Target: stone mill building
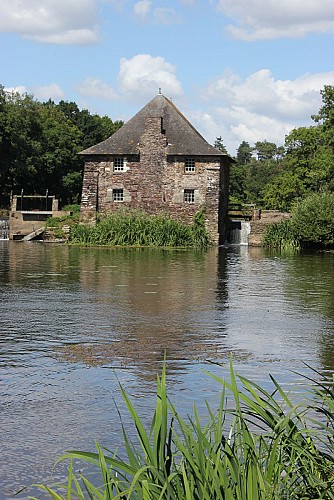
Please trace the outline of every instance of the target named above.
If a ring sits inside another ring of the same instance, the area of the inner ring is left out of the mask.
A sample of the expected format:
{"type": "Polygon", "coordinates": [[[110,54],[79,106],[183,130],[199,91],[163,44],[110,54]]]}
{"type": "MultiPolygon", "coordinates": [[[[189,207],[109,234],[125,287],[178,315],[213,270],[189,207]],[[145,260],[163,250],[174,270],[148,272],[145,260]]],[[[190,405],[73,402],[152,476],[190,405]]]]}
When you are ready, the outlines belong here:
{"type": "Polygon", "coordinates": [[[227,215],[229,168],[232,159],[226,154],[210,145],[198,132],[169,99],[159,93],[132,118],[106,140],[81,152],[85,161],[81,207],[81,219],[85,222],[94,222],[97,212],[106,213],[126,208],[143,210],[149,214],[165,214],[187,223],[191,223],[196,212],[204,207],[207,228],[213,242],[224,242],[227,215]]]}

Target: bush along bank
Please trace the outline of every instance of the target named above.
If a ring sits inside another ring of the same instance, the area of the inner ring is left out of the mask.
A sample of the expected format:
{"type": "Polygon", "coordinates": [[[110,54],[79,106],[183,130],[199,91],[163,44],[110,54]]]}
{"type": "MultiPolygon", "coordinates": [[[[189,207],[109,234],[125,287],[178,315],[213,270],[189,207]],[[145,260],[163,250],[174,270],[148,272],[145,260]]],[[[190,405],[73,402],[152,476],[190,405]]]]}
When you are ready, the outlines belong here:
{"type": "Polygon", "coordinates": [[[210,243],[209,237],[205,227],[205,214],[203,209],[196,214],[192,225],[186,225],[167,216],[150,216],[142,212],[116,212],[100,218],[94,226],[78,224],[71,228],[69,241],[71,244],[88,245],[129,246],[179,247],[207,247],[210,243]]]}
{"type": "Polygon", "coordinates": [[[290,249],[296,251],[305,248],[334,248],[334,193],[314,193],[297,203],[292,211],[292,216],[290,220],[286,220],[269,226],[263,237],[263,243],[266,247],[284,250],[290,249]]]}
{"type": "Polygon", "coordinates": [[[316,372],[309,378],[305,376],[305,390],[302,403],[293,403],[291,395],[284,391],[277,381],[271,377],[274,389],[272,394],[250,380],[236,374],[231,360],[230,369],[230,382],[212,375],[222,389],[219,407],[215,412],[207,403],[208,417],[207,423],[202,423],[196,408],[187,420],[183,419],[167,396],[165,366],[158,380],[156,406],[149,431],[144,426],[129,397],[121,387],[124,400],[137,431],[138,442],[134,445],[123,425],[124,448],[127,458],[122,458],[97,445],[97,453],[69,451],[60,460],[71,460],[67,480],[64,485],[37,485],[40,490],[49,493],[51,497],[60,500],[82,499],[199,500],[235,499],[239,500],[318,499],[334,499],[334,379],[330,382],[316,372]],[[100,473],[100,485],[93,485],[85,475],[73,473],[77,462],[97,469],[100,473]]]}

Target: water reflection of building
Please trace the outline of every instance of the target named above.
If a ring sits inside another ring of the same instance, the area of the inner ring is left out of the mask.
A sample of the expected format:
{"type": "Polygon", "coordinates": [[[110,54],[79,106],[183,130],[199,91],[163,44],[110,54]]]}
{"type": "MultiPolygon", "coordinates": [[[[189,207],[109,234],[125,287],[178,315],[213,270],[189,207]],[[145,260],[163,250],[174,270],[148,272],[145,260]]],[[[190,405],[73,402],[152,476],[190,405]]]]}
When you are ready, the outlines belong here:
{"type": "Polygon", "coordinates": [[[91,342],[84,346],[72,347],[69,353],[73,359],[82,357],[87,362],[111,365],[124,364],[131,365],[140,363],[142,367],[142,375],[146,377],[154,376],[161,371],[161,362],[166,351],[170,369],[182,369],[187,361],[215,358],[220,347],[217,343],[217,336],[223,337],[224,327],[221,314],[226,298],[226,279],[224,275],[224,261],[216,248],[206,252],[183,250],[141,249],[104,249],[81,252],[79,260],[81,286],[87,296],[94,295],[95,304],[89,304],[92,313],[81,319],[86,323],[82,329],[89,327],[93,314],[98,311],[100,324],[92,334],[91,342]],[[220,302],[220,310],[216,309],[217,296],[220,302]],[[219,271],[217,284],[217,264],[219,271]],[[215,318],[211,311],[216,311],[215,318]]]}

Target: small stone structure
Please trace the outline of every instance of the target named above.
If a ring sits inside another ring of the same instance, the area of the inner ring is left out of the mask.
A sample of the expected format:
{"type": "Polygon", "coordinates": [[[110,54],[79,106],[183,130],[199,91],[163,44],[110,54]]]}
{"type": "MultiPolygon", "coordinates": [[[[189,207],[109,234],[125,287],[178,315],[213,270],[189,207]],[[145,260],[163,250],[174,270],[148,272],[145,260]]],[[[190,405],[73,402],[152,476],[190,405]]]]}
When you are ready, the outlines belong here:
{"type": "Polygon", "coordinates": [[[53,196],[44,195],[46,196],[33,195],[29,196],[21,194],[23,195],[14,195],[12,198],[10,215],[9,220],[9,239],[14,240],[31,239],[40,238],[44,231],[44,225],[47,218],[52,217],[59,217],[59,216],[68,214],[71,212],[60,211],[58,205],[58,200],[53,196]]]}
{"type": "Polygon", "coordinates": [[[262,210],[260,213],[259,218],[254,218],[250,223],[250,233],[248,236],[248,246],[262,246],[262,238],[265,231],[269,224],[273,224],[281,221],[286,220],[291,218],[291,214],[286,212],[282,212],[273,210],[262,210]]]}
{"type": "Polygon", "coordinates": [[[108,139],[81,152],[85,160],[81,208],[81,221],[95,224],[97,212],[105,214],[126,208],[143,210],[149,214],[167,214],[173,218],[191,224],[195,215],[201,208],[205,208],[206,225],[213,242],[223,242],[226,233],[228,197],[229,168],[233,158],[210,145],[178,110],[171,101],[159,93],[139,112],[108,139]]]}
{"type": "Polygon", "coordinates": [[[233,206],[229,211],[229,219],[227,233],[226,244],[230,244],[256,246],[263,246],[262,238],[268,225],[276,223],[286,219],[290,219],[291,215],[290,213],[273,210],[265,210],[257,209],[251,205],[240,205],[239,210],[235,210],[233,206]]]}

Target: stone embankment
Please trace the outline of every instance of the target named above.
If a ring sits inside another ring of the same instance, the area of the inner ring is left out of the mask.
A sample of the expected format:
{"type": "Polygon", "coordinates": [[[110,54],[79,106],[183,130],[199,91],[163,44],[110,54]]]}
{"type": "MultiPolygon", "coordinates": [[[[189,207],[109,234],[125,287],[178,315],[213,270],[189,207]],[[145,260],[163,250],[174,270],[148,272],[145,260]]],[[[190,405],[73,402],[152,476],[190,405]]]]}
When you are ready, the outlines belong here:
{"type": "Polygon", "coordinates": [[[250,222],[251,226],[251,230],[248,239],[248,246],[262,246],[262,237],[268,225],[279,222],[285,220],[290,219],[291,215],[290,213],[270,210],[262,210],[258,215],[259,218],[250,222]]]}

